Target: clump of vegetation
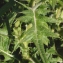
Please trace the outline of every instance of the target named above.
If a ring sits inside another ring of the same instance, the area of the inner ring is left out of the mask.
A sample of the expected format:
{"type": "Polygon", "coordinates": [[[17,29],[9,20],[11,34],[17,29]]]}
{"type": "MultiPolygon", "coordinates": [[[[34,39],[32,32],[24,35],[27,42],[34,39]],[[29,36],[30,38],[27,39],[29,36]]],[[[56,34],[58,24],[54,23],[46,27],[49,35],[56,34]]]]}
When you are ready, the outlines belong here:
{"type": "Polygon", "coordinates": [[[61,0],[4,0],[0,2],[0,63],[61,63],[63,58],[63,32],[62,34],[63,30],[63,1],[61,0]]]}

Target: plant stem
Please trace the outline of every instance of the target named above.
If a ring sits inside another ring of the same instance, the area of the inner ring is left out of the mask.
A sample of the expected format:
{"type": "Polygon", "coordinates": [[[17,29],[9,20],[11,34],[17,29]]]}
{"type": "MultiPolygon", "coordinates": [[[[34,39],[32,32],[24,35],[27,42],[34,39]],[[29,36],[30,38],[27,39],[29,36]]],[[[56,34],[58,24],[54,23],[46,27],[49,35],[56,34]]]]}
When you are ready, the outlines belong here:
{"type": "Polygon", "coordinates": [[[9,56],[14,58],[14,56],[0,49],[0,51],[9,56]]]}
{"type": "Polygon", "coordinates": [[[29,10],[31,10],[31,8],[22,3],[15,0],[14,1],[18,3],[29,10]]]}
{"type": "Polygon", "coordinates": [[[38,32],[37,28],[37,24],[36,19],[35,11],[38,7],[39,6],[42,4],[40,3],[33,9],[34,19],[34,23],[35,31],[34,29],[35,34],[35,38],[36,42],[34,42],[38,50],[40,55],[43,62],[43,63],[47,63],[45,62],[49,63],[47,60],[46,55],[45,57],[45,52],[44,48],[43,43],[38,44],[40,43],[38,42],[42,41],[38,39],[38,33],[36,32],[38,32]],[[42,46],[42,48],[39,47],[42,46]]]}
{"type": "Polygon", "coordinates": [[[32,9],[35,11],[42,3],[41,1],[34,6],[33,7],[32,9]]]}
{"type": "Polygon", "coordinates": [[[29,58],[29,59],[32,63],[36,63],[31,59],[33,58],[29,58]]]}
{"type": "Polygon", "coordinates": [[[15,0],[14,1],[18,3],[29,10],[33,10],[31,11],[35,10],[34,11],[43,3],[41,1],[35,5],[34,3],[35,1],[32,2],[32,8],[27,6],[24,4],[15,0]]]}

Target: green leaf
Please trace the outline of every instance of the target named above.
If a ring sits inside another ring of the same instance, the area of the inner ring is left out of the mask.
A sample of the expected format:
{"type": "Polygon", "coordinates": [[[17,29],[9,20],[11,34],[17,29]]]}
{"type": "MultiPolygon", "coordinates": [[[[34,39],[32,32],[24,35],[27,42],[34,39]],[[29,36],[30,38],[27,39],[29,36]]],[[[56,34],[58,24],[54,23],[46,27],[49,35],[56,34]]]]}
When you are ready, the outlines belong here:
{"type": "Polygon", "coordinates": [[[22,37],[21,35],[19,39],[15,39],[15,42],[14,51],[19,47],[23,47],[23,44],[24,42],[27,43],[31,41],[34,35],[34,31],[33,28],[32,28],[28,29],[28,30],[24,32],[23,36],[22,37]],[[31,34],[30,35],[30,33],[31,33],[31,34]]]}
{"type": "Polygon", "coordinates": [[[37,23],[38,35],[41,34],[39,35],[44,35],[48,37],[59,37],[59,34],[52,32],[50,28],[46,22],[42,21],[37,21],[37,23]]]}
{"type": "Polygon", "coordinates": [[[3,60],[6,61],[7,61],[11,59],[12,56],[13,58],[13,55],[11,55],[9,49],[9,45],[10,45],[8,36],[4,36],[0,35],[0,51],[1,55],[3,55],[5,59],[3,60]]]}
{"type": "MultiPolygon", "coordinates": [[[[44,44],[43,43],[45,43],[43,42],[45,39],[43,36],[44,40],[42,42],[42,37],[41,36],[42,36],[42,34],[46,34],[43,32],[43,33],[38,33],[44,30],[43,30],[45,27],[41,26],[41,24],[39,24],[40,22],[39,22],[36,20],[36,15],[35,15],[35,12],[33,12],[34,13],[34,31],[35,31],[35,34],[34,35],[35,35],[34,38],[36,40],[34,42],[40,55],[41,59],[42,59],[43,63],[49,63],[49,61],[48,62],[45,54],[44,44]],[[43,28],[41,31],[40,27],[43,28]],[[40,27],[39,26],[40,26],[40,27]]],[[[45,23],[46,25],[48,25],[45,23]]],[[[41,22],[42,23],[42,22],[41,22]]],[[[46,27],[47,28],[47,27],[46,27]]]]}
{"type": "Polygon", "coordinates": [[[31,22],[33,19],[33,17],[29,16],[21,16],[23,17],[19,17],[18,20],[22,21],[20,22],[26,22],[24,23],[31,22]]]}
{"type": "Polygon", "coordinates": [[[33,16],[33,12],[30,10],[25,10],[20,13],[23,13],[24,15],[33,16]]]}
{"type": "Polygon", "coordinates": [[[49,0],[49,2],[53,9],[54,9],[56,4],[58,0],[49,0]]]}
{"type": "Polygon", "coordinates": [[[32,22],[33,20],[33,15],[32,11],[28,10],[27,10],[20,12],[24,14],[24,15],[19,17],[19,18],[16,19],[19,20],[22,22],[32,22]]]}
{"type": "Polygon", "coordinates": [[[45,15],[50,11],[46,8],[48,8],[48,5],[45,3],[44,2],[41,6],[40,5],[38,9],[36,9],[36,12],[38,15],[43,14],[41,15],[45,15]]]}
{"type": "Polygon", "coordinates": [[[33,28],[30,28],[30,29],[26,31],[20,40],[20,42],[25,42],[29,41],[33,38],[34,34],[34,32],[33,28]]]}
{"type": "Polygon", "coordinates": [[[43,62],[43,63],[47,63],[45,62],[49,63],[49,61],[47,61],[47,59],[45,55],[45,52],[43,43],[42,39],[38,38],[34,40],[34,42],[37,48],[41,58],[43,62]]]}
{"type": "Polygon", "coordinates": [[[12,12],[7,15],[9,22],[9,23],[11,27],[17,15],[17,13],[16,12],[12,12]]]}
{"type": "Polygon", "coordinates": [[[9,38],[6,36],[4,36],[0,35],[0,42],[1,40],[0,44],[0,46],[1,44],[0,49],[7,51],[9,48],[9,38]]]}
{"type": "Polygon", "coordinates": [[[4,29],[0,29],[0,35],[4,35],[4,36],[8,35],[8,32],[6,28],[2,28],[4,29]]]}
{"type": "Polygon", "coordinates": [[[42,35],[42,40],[44,44],[48,46],[49,40],[47,37],[48,36],[42,35]]]}
{"type": "Polygon", "coordinates": [[[60,22],[56,19],[51,17],[42,16],[39,16],[37,20],[40,21],[52,23],[58,23],[60,22]]]}

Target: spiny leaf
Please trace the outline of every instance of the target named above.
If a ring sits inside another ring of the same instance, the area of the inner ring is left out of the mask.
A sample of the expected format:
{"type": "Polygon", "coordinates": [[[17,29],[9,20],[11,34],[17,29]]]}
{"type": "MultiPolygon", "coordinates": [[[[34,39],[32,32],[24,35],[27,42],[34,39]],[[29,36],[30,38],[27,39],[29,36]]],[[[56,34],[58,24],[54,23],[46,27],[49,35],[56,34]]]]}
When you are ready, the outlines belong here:
{"type": "Polygon", "coordinates": [[[25,32],[25,36],[24,34],[23,36],[20,40],[20,42],[25,42],[29,41],[33,38],[34,34],[34,32],[33,28],[30,29],[25,32]]]}
{"type": "Polygon", "coordinates": [[[28,30],[24,32],[23,36],[20,37],[20,39],[16,39],[14,49],[15,50],[19,47],[24,46],[22,45],[24,41],[25,42],[28,42],[32,40],[30,39],[32,39],[34,35],[34,31],[33,28],[32,28],[28,29],[28,30]],[[21,46],[19,45],[20,43],[21,45],[21,46]]]}
{"type": "Polygon", "coordinates": [[[34,37],[35,41],[34,42],[39,52],[41,58],[43,62],[44,63],[49,63],[49,60],[48,62],[45,54],[45,52],[43,42],[41,38],[42,33],[41,35],[37,32],[41,30],[37,30],[39,29],[38,22],[37,23],[35,12],[33,12],[34,14],[34,30],[35,32],[34,37]]]}
{"type": "Polygon", "coordinates": [[[12,26],[13,22],[15,19],[17,15],[17,13],[16,12],[12,12],[7,15],[9,22],[10,26],[12,26]]]}
{"type": "Polygon", "coordinates": [[[27,16],[22,16],[16,19],[22,22],[26,22],[25,23],[33,21],[33,16],[25,15],[27,16]]]}
{"type": "Polygon", "coordinates": [[[7,51],[8,51],[9,47],[9,40],[8,36],[4,36],[0,35],[0,46],[1,44],[0,49],[7,51]]]}
{"type": "Polygon", "coordinates": [[[11,57],[14,57],[10,54],[8,53],[10,53],[9,49],[9,45],[10,45],[8,36],[4,36],[0,35],[0,54],[4,56],[5,60],[4,58],[4,61],[7,61],[11,59],[11,57]]]}
{"type": "Polygon", "coordinates": [[[34,42],[37,48],[41,58],[43,62],[43,63],[47,63],[45,62],[49,63],[46,58],[45,53],[44,47],[42,39],[38,38],[34,40],[34,42]]]}
{"type": "Polygon", "coordinates": [[[49,40],[47,37],[48,36],[42,35],[42,40],[44,44],[48,46],[49,40]]]}
{"type": "Polygon", "coordinates": [[[49,28],[47,23],[42,21],[37,21],[37,24],[38,34],[43,35],[43,34],[48,37],[59,37],[59,35],[51,31],[51,29],[49,28]]]}
{"type": "Polygon", "coordinates": [[[38,21],[37,22],[37,26],[38,30],[43,30],[45,27],[45,29],[49,29],[48,24],[46,22],[38,21]]]}
{"type": "Polygon", "coordinates": [[[49,17],[43,16],[38,16],[40,17],[36,20],[40,21],[52,23],[58,23],[59,21],[57,19],[49,17]]]}
{"type": "Polygon", "coordinates": [[[23,13],[25,15],[33,16],[33,12],[30,10],[25,10],[20,13],[23,13]]]}
{"type": "Polygon", "coordinates": [[[36,9],[36,12],[38,15],[43,14],[41,15],[45,15],[50,11],[47,9],[48,7],[46,3],[44,3],[40,6],[38,7],[40,8],[36,9]]]}
{"type": "Polygon", "coordinates": [[[16,19],[16,20],[20,20],[22,22],[32,22],[33,18],[33,14],[32,11],[28,10],[24,10],[26,11],[22,11],[22,12],[24,15],[16,19]]]}

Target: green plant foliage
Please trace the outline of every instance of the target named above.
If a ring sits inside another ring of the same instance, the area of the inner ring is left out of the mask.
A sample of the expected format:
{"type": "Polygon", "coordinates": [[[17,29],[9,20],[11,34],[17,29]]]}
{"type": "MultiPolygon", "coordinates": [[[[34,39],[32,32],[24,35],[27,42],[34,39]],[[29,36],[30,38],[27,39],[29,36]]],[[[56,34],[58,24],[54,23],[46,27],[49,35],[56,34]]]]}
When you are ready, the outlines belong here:
{"type": "Polygon", "coordinates": [[[33,19],[33,14],[31,10],[25,10],[21,12],[21,13],[25,14],[24,15],[17,18],[17,20],[19,20],[23,22],[31,22],[33,19]],[[26,18],[27,18],[27,19],[26,20],[26,18]]]}
{"type": "Polygon", "coordinates": [[[63,28],[63,7],[62,9],[63,5],[62,3],[63,1],[61,0],[18,0],[20,1],[16,0],[5,0],[2,2],[1,0],[2,4],[4,1],[4,5],[3,3],[0,9],[0,63],[61,63],[63,58],[63,56],[61,52],[63,52],[62,49],[63,51],[63,32],[62,34],[63,28]],[[2,57],[4,58],[1,58],[2,57]]]}
{"type": "Polygon", "coordinates": [[[8,36],[6,36],[0,35],[0,46],[1,44],[0,49],[0,55],[3,55],[4,57],[4,61],[7,61],[11,59],[11,58],[9,57],[13,55],[9,54],[10,53],[9,48],[9,44],[10,46],[9,41],[10,43],[8,36]]]}

